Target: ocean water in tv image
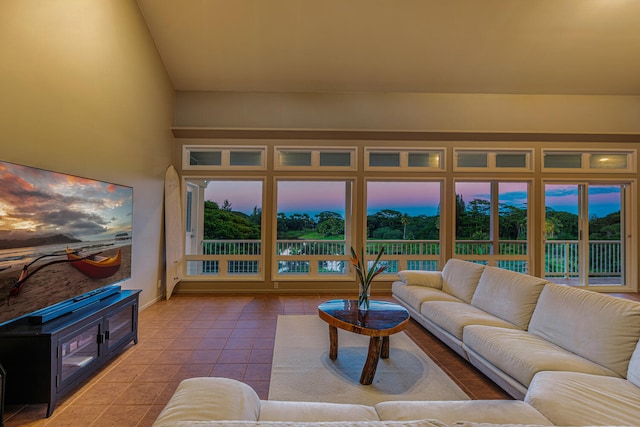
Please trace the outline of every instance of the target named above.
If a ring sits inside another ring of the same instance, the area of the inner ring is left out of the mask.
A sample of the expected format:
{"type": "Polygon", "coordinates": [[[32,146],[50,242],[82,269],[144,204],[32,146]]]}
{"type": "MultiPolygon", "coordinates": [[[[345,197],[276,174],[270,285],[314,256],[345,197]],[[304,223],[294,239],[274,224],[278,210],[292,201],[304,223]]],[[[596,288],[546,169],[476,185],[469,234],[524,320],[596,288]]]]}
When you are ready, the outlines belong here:
{"type": "Polygon", "coordinates": [[[122,281],[131,277],[132,224],[133,191],[131,187],[4,162],[0,162],[0,325],[42,309],[122,281]]]}

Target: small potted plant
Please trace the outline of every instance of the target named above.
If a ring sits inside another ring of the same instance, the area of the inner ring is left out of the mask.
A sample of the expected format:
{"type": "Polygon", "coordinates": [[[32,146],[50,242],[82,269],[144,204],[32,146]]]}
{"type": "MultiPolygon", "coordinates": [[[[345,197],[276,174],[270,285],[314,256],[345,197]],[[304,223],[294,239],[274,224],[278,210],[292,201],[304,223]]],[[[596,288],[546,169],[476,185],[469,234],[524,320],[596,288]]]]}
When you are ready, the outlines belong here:
{"type": "Polygon", "coordinates": [[[384,252],[384,246],[382,246],[374,262],[370,268],[366,268],[366,261],[364,255],[364,249],[362,249],[360,259],[358,256],[352,246],[351,251],[352,256],[350,260],[357,273],[359,284],[358,309],[365,311],[368,310],[370,306],[370,291],[371,283],[374,277],[386,270],[387,266],[386,264],[380,264],[380,259],[384,252]]]}

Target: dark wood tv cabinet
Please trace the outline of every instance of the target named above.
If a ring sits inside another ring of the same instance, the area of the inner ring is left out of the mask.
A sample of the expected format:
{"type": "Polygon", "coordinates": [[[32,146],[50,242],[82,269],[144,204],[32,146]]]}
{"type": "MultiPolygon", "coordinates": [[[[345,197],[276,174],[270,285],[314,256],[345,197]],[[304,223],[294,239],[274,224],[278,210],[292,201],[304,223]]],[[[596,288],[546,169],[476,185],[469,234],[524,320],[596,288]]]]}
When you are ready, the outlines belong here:
{"type": "Polygon", "coordinates": [[[3,326],[0,330],[0,362],[6,370],[6,386],[5,403],[15,404],[36,403],[47,403],[47,418],[53,413],[58,398],[68,392],[93,373],[125,346],[132,342],[137,343],[138,323],[138,304],[139,290],[123,290],[80,309],[43,324],[32,324],[25,318],[3,326]]]}

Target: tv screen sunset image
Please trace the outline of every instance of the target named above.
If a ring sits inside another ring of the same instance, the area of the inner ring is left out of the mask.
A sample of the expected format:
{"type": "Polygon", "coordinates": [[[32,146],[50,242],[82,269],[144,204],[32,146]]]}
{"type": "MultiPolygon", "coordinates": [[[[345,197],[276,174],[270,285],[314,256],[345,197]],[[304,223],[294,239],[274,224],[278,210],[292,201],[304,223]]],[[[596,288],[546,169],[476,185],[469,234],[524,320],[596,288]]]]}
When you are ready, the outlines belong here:
{"type": "Polygon", "coordinates": [[[132,187],[0,161],[0,264],[0,324],[29,313],[131,277],[131,259],[133,192],[132,187]]]}

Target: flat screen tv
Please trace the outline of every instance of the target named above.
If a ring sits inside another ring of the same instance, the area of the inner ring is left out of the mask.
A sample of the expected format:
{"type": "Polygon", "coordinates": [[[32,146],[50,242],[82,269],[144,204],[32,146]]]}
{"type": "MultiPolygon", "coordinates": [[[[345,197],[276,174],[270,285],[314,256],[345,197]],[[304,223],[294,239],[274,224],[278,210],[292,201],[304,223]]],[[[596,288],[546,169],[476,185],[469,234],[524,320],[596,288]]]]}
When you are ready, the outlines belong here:
{"type": "Polygon", "coordinates": [[[132,224],[133,216],[133,189],[127,186],[6,162],[0,161],[0,327],[18,319],[42,323],[65,314],[119,290],[117,283],[131,277],[132,224]]]}

